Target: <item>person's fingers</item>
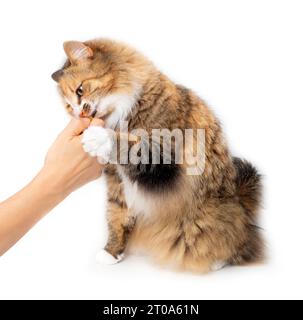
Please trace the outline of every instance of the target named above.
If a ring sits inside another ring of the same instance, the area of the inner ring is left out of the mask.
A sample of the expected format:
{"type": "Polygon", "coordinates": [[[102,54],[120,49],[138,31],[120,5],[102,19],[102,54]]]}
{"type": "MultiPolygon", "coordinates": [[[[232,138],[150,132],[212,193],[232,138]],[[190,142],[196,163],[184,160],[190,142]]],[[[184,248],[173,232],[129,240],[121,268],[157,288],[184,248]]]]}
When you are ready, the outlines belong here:
{"type": "Polygon", "coordinates": [[[95,119],[95,118],[91,121],[90,126],[99,126],[103,127],[104,125],[104,121],[101,119],[95,119]]]}
{"type": "Polygon", "coordinates": [[[63,132],[71,137],[77,136],[81,134],[85,129],[89,127],[90,123],[90,120],[87,118],[81,118],[79,119],[72,119],[63,132]]]}

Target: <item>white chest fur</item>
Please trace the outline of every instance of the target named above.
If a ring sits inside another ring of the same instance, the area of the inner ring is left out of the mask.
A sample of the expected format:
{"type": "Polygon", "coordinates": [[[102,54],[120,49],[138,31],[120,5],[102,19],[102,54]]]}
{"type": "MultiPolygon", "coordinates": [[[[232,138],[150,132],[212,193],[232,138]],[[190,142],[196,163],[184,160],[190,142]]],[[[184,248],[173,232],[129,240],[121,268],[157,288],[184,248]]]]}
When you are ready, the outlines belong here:
{"type": "Polygon", "coordinates": [[[103,97],[98,104],[97,109],[98,113],[106,113],[107,110],[114,108],[114,110],[106,120],[106,127],[109,128],[115,129],[120,121],[126,120],[127,116],[131,111],[133,107],[136,103],[140,94],[141,90],[139,86],[134,85],[133,94],[113,94],[103,97]]]}
{"type": "Polygon", "coordinates": [[[98,106],[98,112],[107,112],[104,110],[107,110],[111,108],[115,108],[112,114],[107,118],[106,123],[106,127],[114,129],[118,125],[119,121],[124,120],[127,116],[131,110],[136,101],[136,100],[135,96],[131,95],[114,94],[106,97],[101,100],[98,106]]]}
{"type": "Polygon", "coordinates": [[[118,166],[118,171],[122,180],[123,183],[125,199],[127,204],[128,208],[132,210],[135,215],[147,215],[151,214],[153,207],[153,202],[152,198],[142,191],[138,186],[137,182],[134,183],[130,181],[128,177],[124,174],[122,169],[118,166]]]}

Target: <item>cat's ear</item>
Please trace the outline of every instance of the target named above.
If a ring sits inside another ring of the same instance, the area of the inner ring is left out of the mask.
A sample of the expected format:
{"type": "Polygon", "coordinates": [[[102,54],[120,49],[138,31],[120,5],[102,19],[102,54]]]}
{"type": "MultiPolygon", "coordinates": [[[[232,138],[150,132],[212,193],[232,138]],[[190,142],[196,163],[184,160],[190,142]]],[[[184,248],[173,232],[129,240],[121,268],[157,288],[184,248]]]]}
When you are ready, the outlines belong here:
{"type": "Polygon", "coordinates": [[[57,82],[59,82],[60,78],[63,76],[64,72],[64,71],[65,70],[61,69],[57,71],[52,74],[52,79],[57,82]]]}
{"type": "Polygon", "coordinates": [[[64,43],[64,49],[67,56],[72,64],[76,64],[82,61],[93,57],[93,51],[92,49],[81,42],[75,41],[69,41],[64,43]]]}

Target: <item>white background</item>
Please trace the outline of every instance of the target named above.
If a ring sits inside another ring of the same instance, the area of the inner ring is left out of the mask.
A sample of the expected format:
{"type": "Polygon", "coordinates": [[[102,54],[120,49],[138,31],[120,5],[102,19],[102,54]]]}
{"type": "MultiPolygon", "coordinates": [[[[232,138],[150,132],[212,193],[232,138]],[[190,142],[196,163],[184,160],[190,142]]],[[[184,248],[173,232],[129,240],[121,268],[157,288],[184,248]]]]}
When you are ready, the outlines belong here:
{"type": "Polygon", "coordinates": [[[174,80],[192,88],[204,98],[215,111],[222,122],[234,154],[248,159],[257,165],[265,177],[265,198],[262,223],[265,229],[268,242],[269,261],[266,265],[241,268],[231,268],[206,276],[199,276],[162,270],[141,257],[130,257],[118,266],[106,267],[97,266],[93,257],[103,244],[106,236],[105,213],[105,189],[103,180],[93,183],[76,192],[54,210],[0,260],[0,298],[26,298],[165,299],[303,298],[303,238],[302,177],[303,41],[303,3],[299,0],[210,1],[179,0],[75,1],[10,1],[0,3],[0,108],[1,112],[0,123],[0,200],[4,199],[29,182],[42,165],[44,156],[50,144],[68,120],[50,76],[60,65],[64,58],[62,44],[65,40],[84,40],[103,36],[123,40],[138,48],[153,60],[157,66],[174,80]]]}

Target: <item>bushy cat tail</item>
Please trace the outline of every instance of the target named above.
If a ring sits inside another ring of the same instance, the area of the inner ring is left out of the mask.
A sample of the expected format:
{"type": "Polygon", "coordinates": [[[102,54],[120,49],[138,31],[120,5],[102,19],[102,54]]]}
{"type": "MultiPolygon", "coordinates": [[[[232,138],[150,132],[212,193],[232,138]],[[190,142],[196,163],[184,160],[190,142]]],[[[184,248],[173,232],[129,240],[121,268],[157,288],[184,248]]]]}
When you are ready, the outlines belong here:
{"type": "Polygon", "coordinates": [[[249,219],[246,231],[246,240],[240,247],[234,255],[229,261],[230,264],[235,265],[246,265],[246,264],[263,262],[266,257],[264,240],[262,230],[258,225],[258,215],[261,204],[262,186],[262,178],[255,167],[247,161],[234,157],[233,162],[236,169],[236,181],[237,195],[246,215],[247,215],[249,219]]]}
{"type": "Polygon", "coordinates": [[[248,161],[237,158],[233,158],[233,162],[236,169],[236,181],[237,193],[240,202],[243,207],[252,220],[252,221],[256,221],[258,216],[258,212],[261,204],[262,186],[262,178],[255,167],[250,163],[248,161]]]}

